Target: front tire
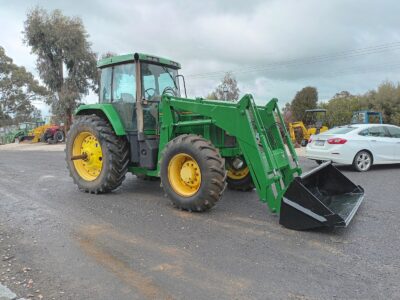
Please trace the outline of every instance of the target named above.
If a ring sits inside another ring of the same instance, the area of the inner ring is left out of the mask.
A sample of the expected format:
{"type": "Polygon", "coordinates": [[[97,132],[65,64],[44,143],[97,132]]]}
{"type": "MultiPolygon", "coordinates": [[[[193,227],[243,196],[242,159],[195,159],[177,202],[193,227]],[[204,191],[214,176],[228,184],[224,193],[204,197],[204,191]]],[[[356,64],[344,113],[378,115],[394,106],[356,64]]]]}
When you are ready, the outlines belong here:
{"type": "Polygon", "coordinates": [[[183,134],[170,141],[166,146],[162,154],[160,175],[163,188],[175,207],[185,210],[199,212],[208,210],[214,206],[220,199],[226,186],[226,175],[224,159],[220,155],[218,150],[207,140],[199,136],[183,134]]]}
{"type": "Polygon", "coordinates": [[[123,137],[116,136],[109,123],[103,119],[95,115],[79,116],[72,125],[67,135],[66,152],[66,160],[70,175],[78,186],[80,190],[91,193],[106,193],[111,191],[120,186],[125,178],[127,171],[129,160],[129,149],[126,139],[123,137]]]}
{"type": "Polygon", "coordinates": [[[373,158],[371,153],[363,150],[363,151],[358,152],[355,156],[355,157],[353,161],[353,166],[356,171],[360,172],[364,172],[368,171],[371,167],[373,162],[373,158]]]}

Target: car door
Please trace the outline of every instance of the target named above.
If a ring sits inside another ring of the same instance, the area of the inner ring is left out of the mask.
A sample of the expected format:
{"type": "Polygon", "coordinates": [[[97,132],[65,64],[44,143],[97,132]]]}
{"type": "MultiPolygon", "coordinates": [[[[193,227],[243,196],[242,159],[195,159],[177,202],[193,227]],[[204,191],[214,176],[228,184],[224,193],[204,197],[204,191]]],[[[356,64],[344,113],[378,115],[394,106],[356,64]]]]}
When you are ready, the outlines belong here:
{"type": "Polygon", "coordinates": [[[394,126],[386,126],[384,127],[388,130],[391,140],[392,138],[393,152],[393,161],[396,162],[400,163],[400,127],[394,126]]]}
{"type": "Polygon", "coordinates": [[[391,139],[387,130],[385,130],[384,126],[372,126],[368,128],[368,140],[374,159],[374,163],[392,163],[394,154],[393,147],[394,143],[392,137],[391,139]]]}

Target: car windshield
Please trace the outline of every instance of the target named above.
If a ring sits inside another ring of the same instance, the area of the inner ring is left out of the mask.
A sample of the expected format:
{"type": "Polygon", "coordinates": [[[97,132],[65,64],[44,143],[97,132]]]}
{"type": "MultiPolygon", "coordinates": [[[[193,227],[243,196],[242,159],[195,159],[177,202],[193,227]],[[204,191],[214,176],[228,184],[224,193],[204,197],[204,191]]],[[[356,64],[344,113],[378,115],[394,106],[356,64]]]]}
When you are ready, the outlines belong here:
{"type": "Polygon", "coordinates": [[[346,134],[356,129],[356,127],[348,126],[344,126],[346,127],[336,127],[329,130],[324,133],[325,134],[346,134]]]}

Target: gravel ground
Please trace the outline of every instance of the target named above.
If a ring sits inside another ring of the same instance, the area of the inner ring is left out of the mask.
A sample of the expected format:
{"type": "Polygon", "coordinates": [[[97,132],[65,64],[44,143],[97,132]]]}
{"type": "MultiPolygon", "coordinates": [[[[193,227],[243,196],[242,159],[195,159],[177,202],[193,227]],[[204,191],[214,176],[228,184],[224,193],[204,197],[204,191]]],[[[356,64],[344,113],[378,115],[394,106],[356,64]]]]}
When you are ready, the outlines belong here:
{"type": "MultiPolygon", "coordinates": [[[[357,173],[348,168],[342,167],[343,172],[366,190],[366,198],[349,227],[344,229],[299,232],[286,229],[279,225],[277,216],[271,214],[265,204],[260,203],[255,192],[245,193],[227,191],[219,204],[211,212],[199,214],[182,212],[174,209],[159,186],[159,182],[142,181],[129,174],[120,189],[108,195],[90,195],[78,191],[67,172],[61,145],[39,146],[30,145],[11,148],[0,146],[0,283],[8,287],[20,297],[31,299],[292,299],[399,299],[400,265],[399,251],[400,245],[398,216],[400,212],[398,175],[400,166],[375,167],[369,173],[357,173]]],[[[302,167],[307,170],[317,166],[312,162],[301,158],[302,167]]]]}

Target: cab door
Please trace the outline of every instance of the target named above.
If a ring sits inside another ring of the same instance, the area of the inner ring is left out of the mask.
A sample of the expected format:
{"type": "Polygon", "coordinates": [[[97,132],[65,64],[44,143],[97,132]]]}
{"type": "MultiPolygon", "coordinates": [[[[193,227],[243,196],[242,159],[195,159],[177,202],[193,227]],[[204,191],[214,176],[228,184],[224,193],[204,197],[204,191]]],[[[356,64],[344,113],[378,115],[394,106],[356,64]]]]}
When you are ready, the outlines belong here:
{"type": "Polygon", "coordinates": [[[128,63],[126,64],[116,65],[111,68],[113,68],[112,81],[112,101],[113,105],[117,111],[124,125],[126,131],[129,132],[136,131],[137,127],[136,114],[136,86],[135,63],[128,63]]]}

